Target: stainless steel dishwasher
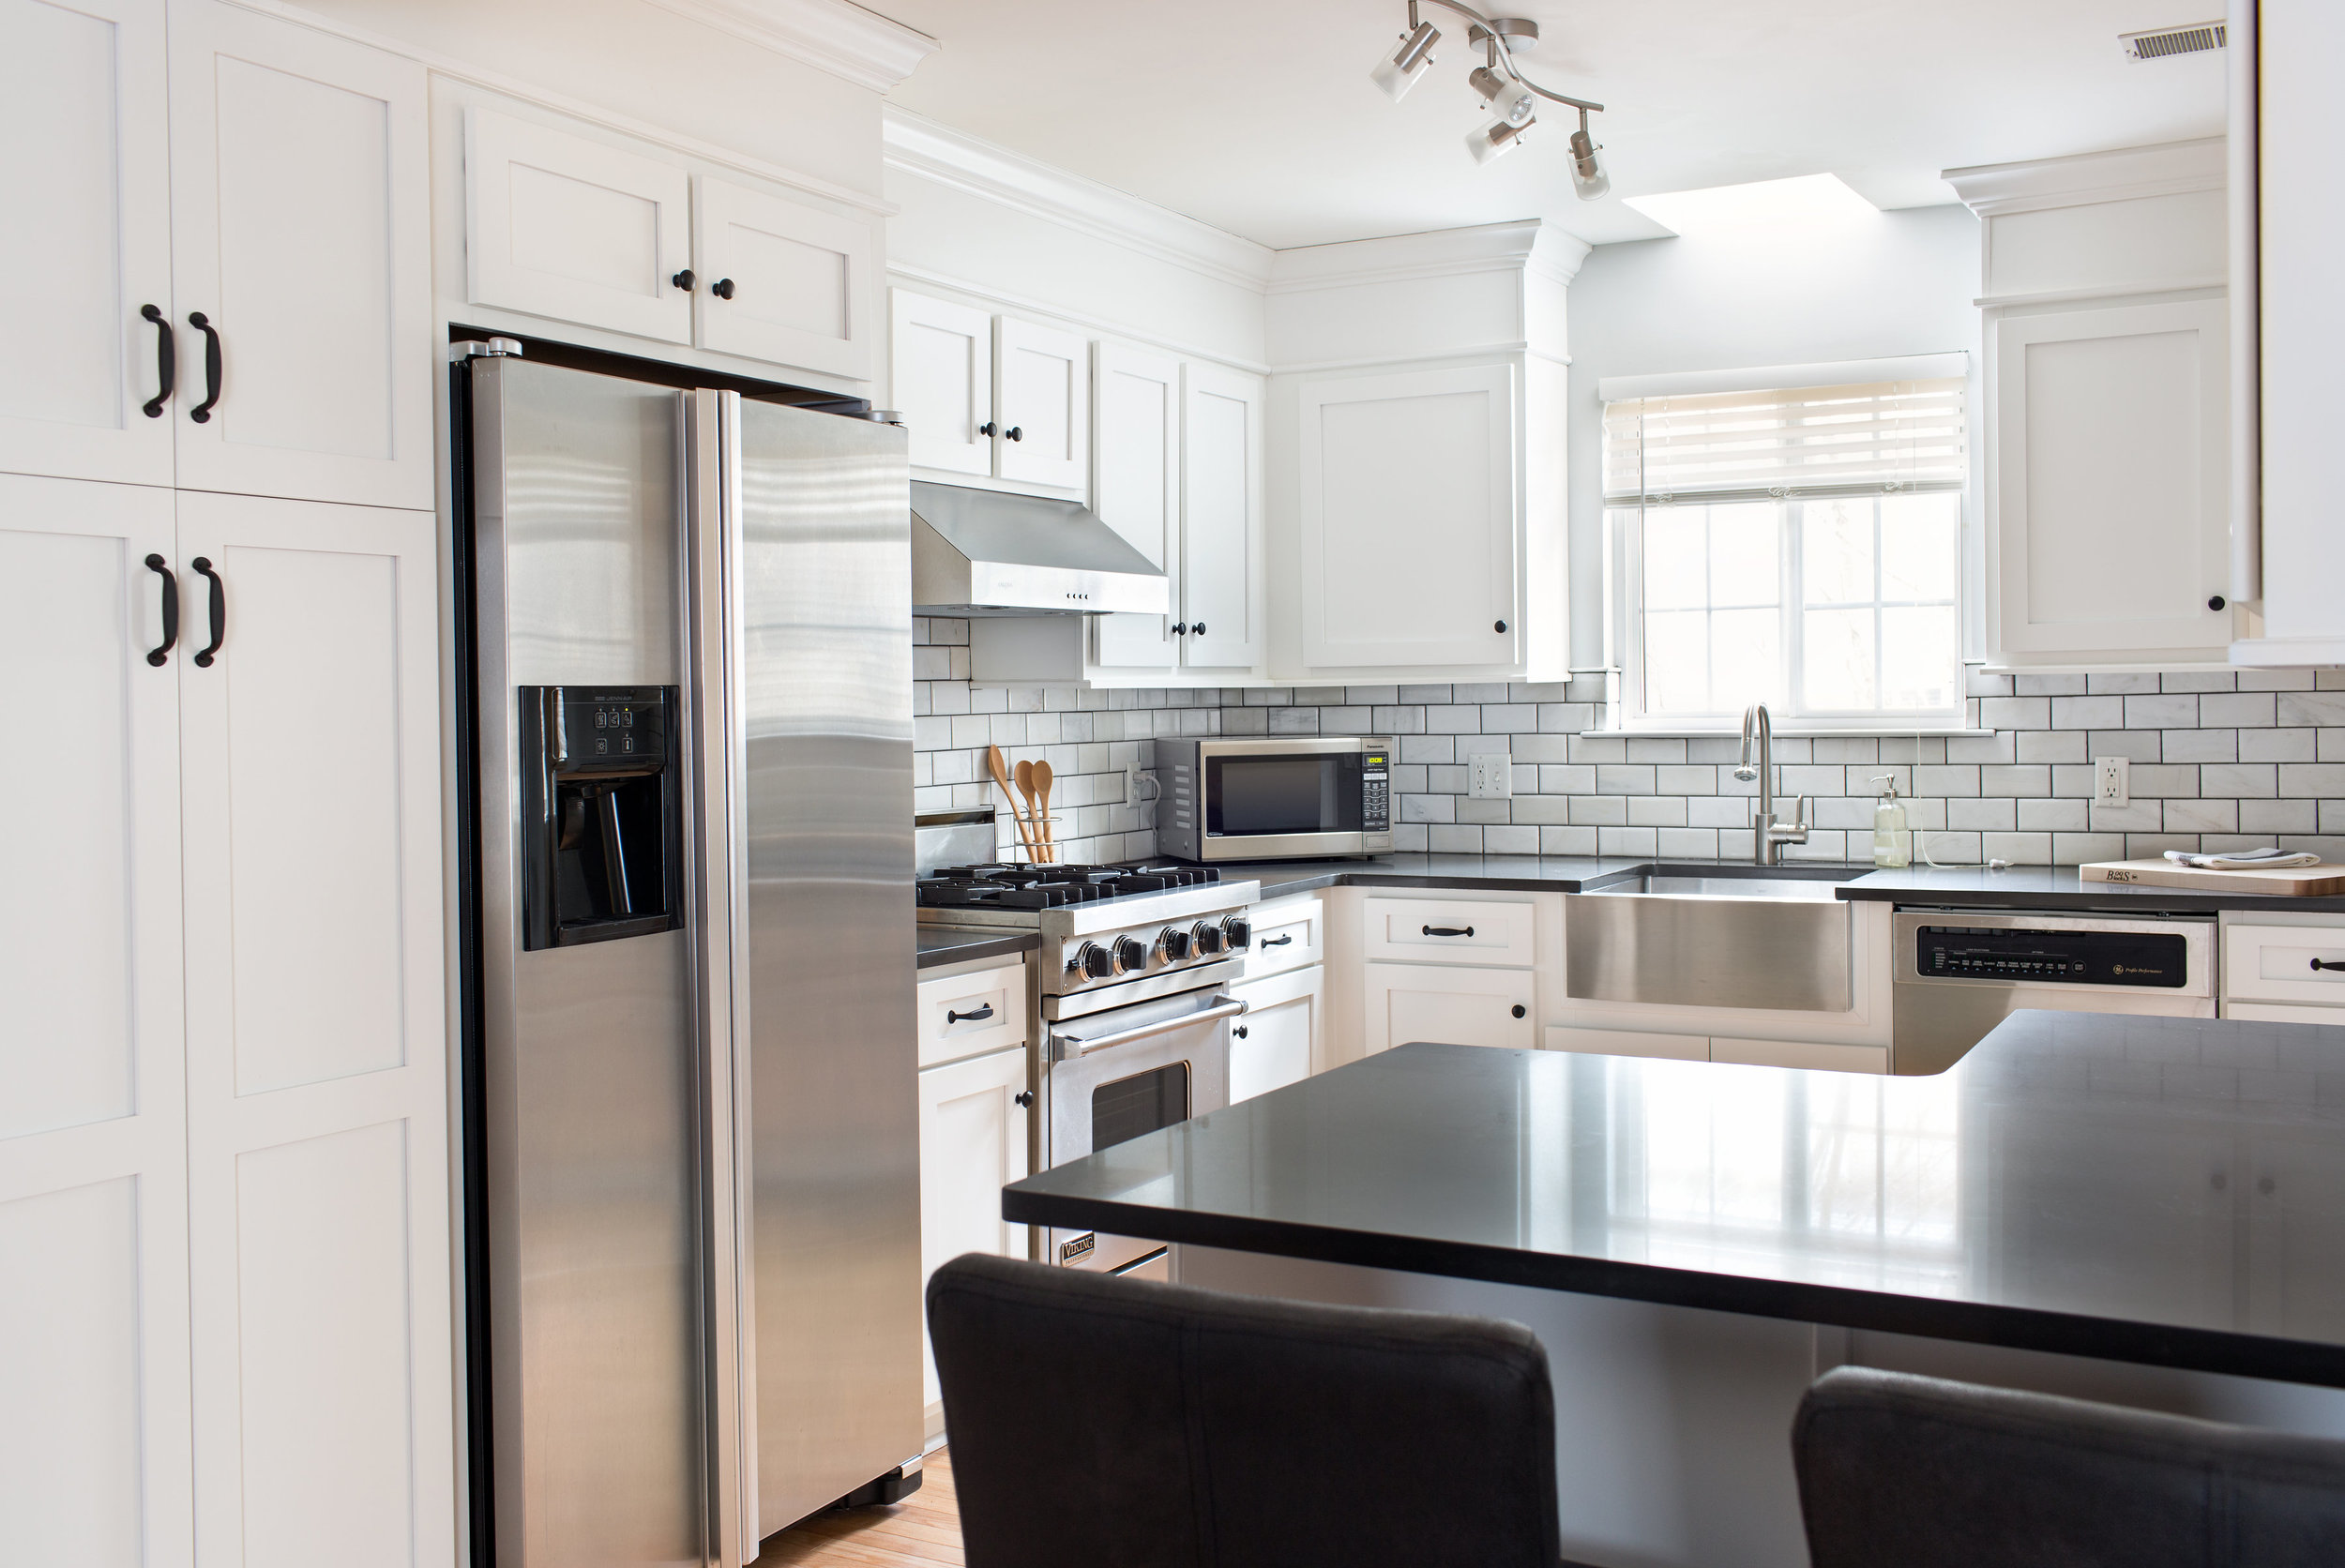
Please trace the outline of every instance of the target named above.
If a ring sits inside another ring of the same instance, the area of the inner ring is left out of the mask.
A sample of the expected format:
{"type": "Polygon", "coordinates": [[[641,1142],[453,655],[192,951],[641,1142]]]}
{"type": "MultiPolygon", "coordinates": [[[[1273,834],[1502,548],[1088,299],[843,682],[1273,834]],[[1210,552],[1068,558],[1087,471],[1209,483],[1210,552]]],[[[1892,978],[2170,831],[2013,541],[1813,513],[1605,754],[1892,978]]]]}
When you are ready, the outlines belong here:
{"type": "Polygon", "coordinates": [[[2088,914],[1900,908],[1893,919],[1893,1072],[1899,1074],[1935,1074],[1953,1064],[2011,1012],[2026,1009],[2211,1018],[2216,1015],[2215,918],[2201,915],[2107,918],[2088,914]]]}

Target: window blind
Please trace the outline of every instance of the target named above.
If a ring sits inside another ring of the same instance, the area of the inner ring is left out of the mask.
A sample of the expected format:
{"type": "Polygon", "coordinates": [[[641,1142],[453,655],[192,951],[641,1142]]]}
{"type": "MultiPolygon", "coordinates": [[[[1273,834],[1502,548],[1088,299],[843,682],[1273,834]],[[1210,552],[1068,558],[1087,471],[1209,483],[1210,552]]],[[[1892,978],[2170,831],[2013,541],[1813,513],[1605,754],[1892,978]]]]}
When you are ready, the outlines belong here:
{"type": "Polygon", "coordinates": [[[1608,505],[1687,500],[1725,501],[1961,488],[1967,476],[1963,379],[1944,378],[1621,400],[1605,404],[1605,489],[1608,505]]]}

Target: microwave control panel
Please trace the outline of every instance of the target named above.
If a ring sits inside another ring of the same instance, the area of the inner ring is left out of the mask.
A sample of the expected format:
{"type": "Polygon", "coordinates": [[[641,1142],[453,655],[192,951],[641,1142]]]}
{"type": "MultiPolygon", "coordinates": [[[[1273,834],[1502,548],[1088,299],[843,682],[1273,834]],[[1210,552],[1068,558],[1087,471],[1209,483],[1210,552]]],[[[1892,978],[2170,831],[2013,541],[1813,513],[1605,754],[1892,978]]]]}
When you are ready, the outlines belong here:
{"type": "Polygon", "coordinates": [[[1389,780],[1388,753],[1381,751],[1368,751],[1362,755],[1362,831],[1369,835],[1389,832],[1389,780]]]}

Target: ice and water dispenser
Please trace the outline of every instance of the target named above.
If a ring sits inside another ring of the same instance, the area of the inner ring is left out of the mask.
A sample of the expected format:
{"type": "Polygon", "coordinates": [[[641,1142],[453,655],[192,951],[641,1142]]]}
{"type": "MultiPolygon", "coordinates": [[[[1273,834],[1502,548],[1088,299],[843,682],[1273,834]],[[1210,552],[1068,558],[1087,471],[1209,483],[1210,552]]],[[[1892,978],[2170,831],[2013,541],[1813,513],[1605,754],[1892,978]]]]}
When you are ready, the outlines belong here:
{"type": "Polygon", "coordinates": [[[681,926],[682,826],[675,686],[543,686],[520,689],[524,930],[523,948],[533,950],[648,934],[681,926]]]}

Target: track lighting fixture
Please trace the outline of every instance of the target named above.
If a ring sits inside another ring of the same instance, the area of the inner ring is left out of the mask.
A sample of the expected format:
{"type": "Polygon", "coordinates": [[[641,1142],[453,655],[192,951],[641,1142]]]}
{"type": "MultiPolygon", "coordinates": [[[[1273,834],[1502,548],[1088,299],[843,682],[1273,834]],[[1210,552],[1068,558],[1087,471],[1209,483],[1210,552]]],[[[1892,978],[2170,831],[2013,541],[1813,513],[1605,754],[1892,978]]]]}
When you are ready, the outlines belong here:
{"type": "MultiPolygon", "coordinates": [[[[1528,19],[1486,16],[1457,0],[1427,0],[1470,19],[1469,42],[1482,47],[1486,58],[1468,76],[1491,118],[1466,137],[1467,149],[1477,163],[1486,163],[1512,149],[1535,120],[1538,98],[1559,103],[1579,111],[1579,127],[1569,139],[1573,185],[1581,200],[1596,200],[1607,194],[1611,184],[1598,158],[1601,149],[1590,133],[1588,116],[1604,106],[1557,93],[1529,81],[1520,71],[1516,56],[1534,48],[1539,37],[1538,23],[1528,19]]],[[[1408,0],[1409,31],[1401,37],[1397,52],[1379,58],[1369,76],[1377,86],[1397,101],[1427,72],[1439,31],[1419,17],[1420,0],[1408,0]]]]}

